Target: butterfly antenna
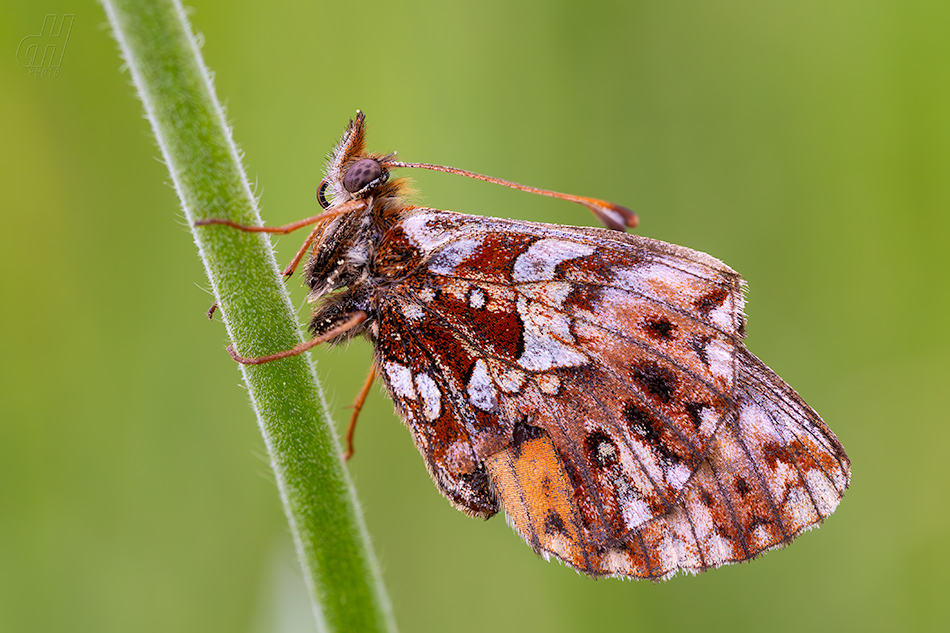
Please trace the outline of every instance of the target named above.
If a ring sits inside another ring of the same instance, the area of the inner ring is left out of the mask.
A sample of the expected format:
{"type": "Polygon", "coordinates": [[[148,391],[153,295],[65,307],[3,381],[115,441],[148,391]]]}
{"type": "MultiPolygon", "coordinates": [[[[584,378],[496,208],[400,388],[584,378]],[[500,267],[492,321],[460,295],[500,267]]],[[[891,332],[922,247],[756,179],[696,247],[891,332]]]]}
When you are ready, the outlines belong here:
{"type": "Polygon", "coordinates": [[[635,228],[638,224],[638,216],[631,210],[625,207],[602,200],[581,196],[577,196],[529,186],[464,170],[451,167],[421,163],[413,163],[397,161],[386,161],[386,167],[393,168],[419,168],[459,175],[516,189],[523,191],[578,203],[588,208],[606,227],[614,230],[623,231],[627,228],[635,228]]]}

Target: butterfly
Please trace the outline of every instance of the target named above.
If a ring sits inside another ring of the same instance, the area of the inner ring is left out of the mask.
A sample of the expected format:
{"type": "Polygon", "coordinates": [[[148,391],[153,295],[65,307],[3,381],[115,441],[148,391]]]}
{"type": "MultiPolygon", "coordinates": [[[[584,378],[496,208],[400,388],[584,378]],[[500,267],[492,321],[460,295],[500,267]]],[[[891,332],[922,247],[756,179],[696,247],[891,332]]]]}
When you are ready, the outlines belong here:
{"type": "Polygon", "coordinates": [[[744,347],[744,282],[738,273],[708,254],[623,232],[638,221],[633,211],[604,201],[543,190],[447,167],[397,161],[395,155],[369,153],[365,146],[365,116],[357,111],[330,158],[318,194],[323,213],[286,227],[247,227],[224,220],[203,220],[248,231],[283,233],[310,225],[314,227],[285,274],[307,257],[305,275],[315,309],[309,327],[314,338],[294,348],[259,358],[232,357],[246,364],[272,362],[324,343],[335,344],[363,335],[374,345],[374,365],[357,405],[379,375],[412,436],[438,489],[456,508],[474,517],[490,518],[502,508],[515,531],[544,559],[553,557],[588,575],[664,579],[681,570],[692,573],[748,559],[788,543],[833,513],[850,481],[850,461],[837,437],[795,391],[744,347]],[[390,177],[393,169],[415,167],[460,174],[586,205],[608,228],[585,228],[473,216],[411,205],[406,180],[390,177]]]}

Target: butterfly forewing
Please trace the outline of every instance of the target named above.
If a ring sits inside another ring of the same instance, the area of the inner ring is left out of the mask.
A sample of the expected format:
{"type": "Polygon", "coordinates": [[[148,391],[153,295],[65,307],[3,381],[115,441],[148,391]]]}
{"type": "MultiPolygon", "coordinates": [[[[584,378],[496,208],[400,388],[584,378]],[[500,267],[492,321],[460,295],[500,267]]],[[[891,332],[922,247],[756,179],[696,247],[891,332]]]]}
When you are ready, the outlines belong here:
{"type": "MultiPolygon", "coordinates": [[[[477,443],[476,456],[482,460],[510,441],[512,424],[520,420],[546,429],[578,475],[591,482],[599,478],[624,478],[624,498],[611,500],[625,508],[628,530],[673,504],[696,467],[730,402],[733,377],[732,359],[741,321],[741,284],[736,274],[720,264],[715,268],[682,257],[684,250],[666,251],[661,243],[632,236],[604,239],[596,234],[574,234],[560,227],[490,220],[421,209],[394,229],[392,244],[418,249],[413,257],[423,262],[399,284],[389,288],[388,310],[399,309],[415,330],[425,332],[435,363],[445,371],[462,370],[460,390],[485,396],[469,398],[476,421],[469,431],[477,443]],[[721,311],[720,326],[709,326],[699,309],[721,311]],[[588,468],[599,461],[607,468],[617,461],[618,476],[588,468]],[[688,285],[691,295],[677,289],[688,285]],[[489,441],[477,439],[487,432],[489,441]]],[[[378,255],[388,256],[387,240],[378,255]]],[[[596,488],[616,492],[617,486],[596,488]]]]}

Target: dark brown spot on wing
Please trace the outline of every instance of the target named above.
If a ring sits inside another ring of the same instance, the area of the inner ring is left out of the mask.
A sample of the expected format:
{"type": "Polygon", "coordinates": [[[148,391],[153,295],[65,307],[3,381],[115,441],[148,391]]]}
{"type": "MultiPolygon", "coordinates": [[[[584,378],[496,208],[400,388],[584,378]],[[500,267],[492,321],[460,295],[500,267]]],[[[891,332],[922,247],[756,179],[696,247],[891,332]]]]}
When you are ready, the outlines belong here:
{"type": "Polygon", "coordinates": [[[514,425],[512,440],[514,446],[518,446],[529,440],[538,438],[544,435],[544,431],[538,427],[530,425],[524,422],[518,422],[514,425]]]}
{"type": "Polygon", "coordinates": [[[630,429],[634,435],[642,438],[647,442],[652,444],[659,442],[659,433],[652,415],[642,408],[639,404],[633,403],[628,403],[624,406],[623,413],[630,429]]]}
{"type": "Polygon", "coordinates": [[[667,341],[672,340],[676,337],[677,326],[665,318],[657,318],[659,319],[648,320],[645,324],[644,328],[651,338],[662,341],[667,341]]]}
{"type": "Polygon", "coordinates": [[[674,373],[665,367],[649,363],[641,363],[632,367],[633,380],[647,392],[665,403],[669,403],[677,386],[677,379],[674,373]]]}
{"type": "Polygon", "coordinates": [[[737,492],[741,497],[745,497],[749,494],[751,490],[747,482],[742,476],[736,478],[735,483],[735,487],[737,492]]]}
{"type": "Polygon", "coordinates": [[[478,507],[486,516],[490,516],[497,512],[498,508],[498,501],[492,491],[490,486],[487,472],[483,464],[479,464],[476,470],[471,473],[463,473],[458,476],[466,485],[466,487],[475,493],[472,498],[472,503],[477,503],[478,507]]]}
{"type": "Polygon", "coordinates": [[[550,510],[544,520],[544,531],[550,533],[566,534],[567,532],[563,518],[553,510],[550,510]]]}

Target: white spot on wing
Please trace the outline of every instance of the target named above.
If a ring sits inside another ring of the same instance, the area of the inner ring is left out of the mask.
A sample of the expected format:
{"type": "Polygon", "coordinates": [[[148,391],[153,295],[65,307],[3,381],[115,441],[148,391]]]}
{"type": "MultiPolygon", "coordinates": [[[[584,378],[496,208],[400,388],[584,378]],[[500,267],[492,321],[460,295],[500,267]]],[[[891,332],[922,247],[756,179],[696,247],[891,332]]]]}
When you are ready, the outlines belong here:
{"type": "Polygon", "coordinates": [[[424,373],[420,373],[415,376],[415,384],[423,403],[423,413],[427,419],[431,421],[437,419],[441,412],[441,393],[437,385],[429,375],[424,373]]]}
{"type": "Polygon", "coordinates": [[[707,539],[715,530],[715,523],[710,510],[708,506],[702,502],[699,494],[694,493],[686,499],[686,508],[695,530],[697,538],[701,540],[707,539]]]}
{"type": "Polygon", "coordinates": [[[389,379],[390,384],[394,392],[401,397],[408,399],[415,399],[416,395],[413,386],[412,373],[408,367],[392,361],[387,361],[384,365],[384,369],[389,379]]]}
{"type": "Polygon", "coordinates": [[[733,380],[733,370],[734,352],[732,348],[723,341],[717,338],[712,338],[705,348],[705,353],[708,360],[710,370],[713,375],[722,378],[731,384],[733,380]]]}
{"type": "Polygon", "coordinates": [[[542,304],[519,297],[517,304],[524,328],[523,332],[524,352],[517,362],[524,368],[531,371],[542,371],[557,367],[579,366],[588,362],[588,358],[564,341],[573,341],[568,320],[564,315],[542,304]]]}
{"type": "Polygon", "coordinates": [[[614,461],[616,458],[617,450],[611,442],[603,441],[598,444],[597,449],[598,457],[601,463],[608,463],[614,461]]]}
{"type": "Polygon", "coordinates": [[[714,409],[708,408],[703,408],[700,417],[701,422],[700,424],[699,433],[704,437],[711,437],[714,433],[720,422],[720,418],[714,409]]]}
{"type": "Polygon", "coordinates": [[[818,521],[821,517],[815,514],[815,511],[810,499],[806,494],[803,488],[799,487],[792,487],[787,491],[785,504],[783,506],[783,511],[785,515],[787,524],[794,530],[800,529],[818,521]]]}
{"type": "Polygon", "coordinates": [[[535,379],[541,391],[546,394],[551,395],[557,395],[560,388],[560,379],[556,374],[544,373],[535,375],[535,379]]]}
{"type": "Polygon", "coordinates": [[[547,535],[548,539],[546,543],[547,547],[556,555],[563,560],[570,560],[571,554],[572,552],[571,541],[561,535],[547,535]]]}
{"type": "Polygon", "coordinates": [[[625,573],[629,574],[631,569],[631,563],[629,555],[623,549],[610,549],[603,558],[603,566],[609,571],[613,573],[625,573]]]}
{"type": "Polygon", "coordinates": [[[517,282],[553,280],[554,276],[554,270],[556,266],[564,261],[590,255],[594,252],[594,248],[588,245],[552,238],[537,240],[523,253],[516,259],[513,269],[513,280],[517,282]]]}
{"type": "Polygon", "coordinates": [[[711,310],[709,314],[710,320],[717,326],[723,330],[729,332],[734,332],[736,328],[733,317],[734,311],[731,299],[728,299],[720,305],[711,310]]]}
{"type": "Polygon", "coordinates": [[[810,491],[814,499],[819,513],[824,517],[829,516],[836,508],[840,500],[840,496],[825,476],[819,470],[807,470],[804,477],[810,491]]]}
{"type": "Polygon", "coordinates": [[[561,281],[553,281],[551,282],[520,287],[518,291],[520,295],[528,299],[554,306],[560,309],[564,301],[574,287],[572,283],[561,281]]]}
{"type": "Polygon", "coordinates": [[[477,287],[473,287],[470,293],[469,298],[469,304],[471,308],[476,309],[481,309],[485,304],[485,297],[484,293],[481,289],[477,287]]]}
{"type": "Polygon", "coordinates": [[[634,529],[653,518],[648,505],[645,501],[638,499],[633,499],[623,504],[622,509],[623,520],[629,529],[634,529]]]}
{"type": "Polygon", "coordinates": [[[417,321],[422,319],[425,315],[422,307],[415,303],[410,301],[405,301],[400,303],[400,308],[404,316],[411,321],[417,321]]]}
{"type": "Polygon", "coordinates": [[[767,442],[775,442],[786,446],[796,438],[788,428],[781,424],[773,424],[767,411],[756,402],[751,400],[742,403],[739,412],[739,422],[742,428],[742,432],[750,439],[754,440],[758,446],[767,442]]]}
{"type": "Polygon", "coordinates": [[[668,469],[666,472],[666,479],[668,483],[673,489],[678,490],[682,488],[688,480],[691,473],[690,469],[685,464],[676,464],[668,469]]]}
{"type": "Polygon", "coordinates": [[[479,359],[474,366],[468,385],[467,390],[469,397],[471,403],[478,408],[487,411],[491,411],[496,407],[497,403],[496,391],[488,372],[488,367],[486,363],[483,359],[479,359]]]}

